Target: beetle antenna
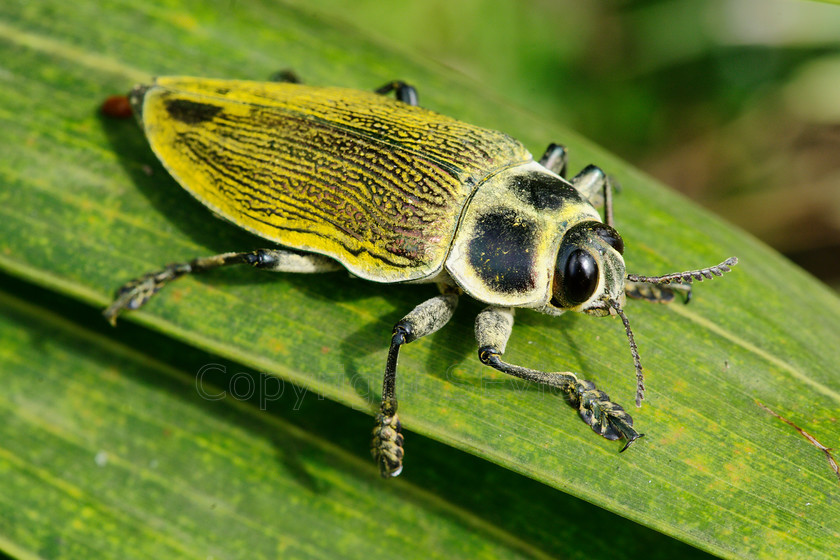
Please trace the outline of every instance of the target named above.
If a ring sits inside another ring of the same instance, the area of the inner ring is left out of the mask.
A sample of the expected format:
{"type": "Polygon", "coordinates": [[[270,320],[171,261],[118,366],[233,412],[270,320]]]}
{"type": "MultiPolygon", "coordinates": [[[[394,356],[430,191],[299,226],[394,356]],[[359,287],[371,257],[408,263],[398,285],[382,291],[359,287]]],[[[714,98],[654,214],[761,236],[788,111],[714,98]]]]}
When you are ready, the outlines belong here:
{"type": "Polygon", "coordinates": [[[628,318],[617,301],[609,298],[608,302],[616,311],[623,323],[629,343],[635,366],[637,387],[636,390],[636,406],[640,408],[644,395],[644,375],[639,353],[629,322],[628,318]]]}
{"type": "Polygon", "coordinates": [[[689,284],[696,280],[701,281],[705,279],[711,279],[716,276],[718,277],[731,270],[731,267],[738,263],[737,257],[731,257],[717,265],[707,268],[656,276],[644,276],[632,274],[627,274],[626,279],[633,282],[637,282],[657,284],[668,284],[672,283],[685,284],[689,284]]]}

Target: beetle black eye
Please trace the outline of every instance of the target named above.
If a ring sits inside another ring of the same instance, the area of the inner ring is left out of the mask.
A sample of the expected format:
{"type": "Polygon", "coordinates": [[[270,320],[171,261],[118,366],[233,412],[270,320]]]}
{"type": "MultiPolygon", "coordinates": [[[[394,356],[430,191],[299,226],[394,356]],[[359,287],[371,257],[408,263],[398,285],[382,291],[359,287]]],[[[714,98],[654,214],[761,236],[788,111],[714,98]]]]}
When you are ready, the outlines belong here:
{"type": "Polygon", "coordinates": [[[582,303],[591,297],[597,287],[598,273],[596,261],[590,254],[583,250],[577,249],[570,253],[565,263],[562,284],[563,295],[566,302],[573,305],[582,303]]]}
{"type": "Polygon", "coordinates": [[[622,238],[615,229],[605,224],[599,224],[591,229],[604,241],[615,249],[621,254],[623,255],[624,251],[624,244],[622,238]]]}

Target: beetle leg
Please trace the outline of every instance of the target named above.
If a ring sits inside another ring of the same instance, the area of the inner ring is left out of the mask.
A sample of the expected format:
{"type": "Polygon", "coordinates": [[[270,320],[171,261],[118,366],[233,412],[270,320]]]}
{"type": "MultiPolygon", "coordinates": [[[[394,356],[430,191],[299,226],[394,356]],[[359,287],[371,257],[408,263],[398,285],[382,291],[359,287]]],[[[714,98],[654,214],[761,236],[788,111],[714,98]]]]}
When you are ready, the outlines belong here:
{"type": "Polygon", "coordinates": [[[270,81],[276,82],[285,83],[301,84],[302,82],[298,76],[293,70],[289,69],[285,69],[275,73],[270,77],[270,81]]]}
{"type": "Polygon", "coordinates": [[[477,316],[475,329],[479,350],[479,357],[482,362],[504,373],[529,381],[560,389],[568,395],[572,405],[577,408],[580,416],[594,431],[609,440],[624,438],[628,441],[620,451],[623,451],[644,434],[639,434],[633,427],[632,417],[619,405],[611,401],[606,393],[597,389],[592,382],[578,378],[573,372],[543,372],[507,363],[501,359],[512,330],[514,312],[512,308],[487,307],[477,316]]]}
{"type": "Polygon", "coordinates": [[[552,142],[547,148],[543,156],[539,161],[540,164],[561,177],[566,178],[566,169],[568,153],[564,146],[552,142]]]}
{"type": "Polygon", "coordinates": [[[674,298],[676,292],[682,292],[684,299],[684,303],[689,303],[691,299],[692,289],[690,285],[680,284],[675,284],[667,286],[649,283],[625,280],[625,293],[629,298],[640,299],[655,303],[670,303],[674,298]]]}
{"type": "Polygon", "coordinates": [[[402,81],[392,81],[374,90],[378,94],[386,95],[393,91],[397,100],[412,106],[419,106],[419,97],[415,88],[402,81]]]}
{"type": "Polygon", "coordinates": [[[123,285],[118,291],[115,301],[102,313],[111,324],[115,324],[117,316],[124,310],[135,310],[142,306],[168,283],[187,274],[202,272],[225,266],[239,264],[248,264],[261,269],[278,272],[292,272],[305,273],[324,272],[341,269],[340,265],[335,261],[322,255],[302,253],[279,249],[261,249],[249,252],[233,252],[195,259],[188,262],[169,264],[161,270],[147,274],[123,285]]]}
{"type": "Polygon", "coordinates": [[[593,206],[604,206],[605,219],[605,223],[610,226],[614,226],[613,219],[612,194],[613,186],[607,175],[598,167],[594,165],[589,165],[569,181],[593,206]]]}
{"type": "Polygon", "coordinates": [[[400,346],[432,333],[443,327],[451,318],[457,305],[458,297],[455,293],[447,293],[432,298],[417,306],[395,325],[389,349],[384,378],[380,411],[377,415],[371,446],[371,452],[380,469],[383,478],[398,476],[402,469],[403,447],[403,437],[397,411],[398,405],[395,388],[397,364],[400,346]]]}

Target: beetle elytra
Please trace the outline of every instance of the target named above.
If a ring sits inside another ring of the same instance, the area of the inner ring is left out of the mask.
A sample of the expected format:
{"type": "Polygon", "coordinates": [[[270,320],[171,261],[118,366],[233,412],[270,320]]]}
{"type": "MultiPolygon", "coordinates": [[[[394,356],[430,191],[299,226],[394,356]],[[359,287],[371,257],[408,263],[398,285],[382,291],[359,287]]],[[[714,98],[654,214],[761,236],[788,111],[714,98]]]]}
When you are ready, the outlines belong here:
{"type": "Polygon", "coordinates": [[[397,413],[396,376],[401,346],[441,329],[451,318],[463,293],[489,305],[476,318],[475,333],[481,362],[505,373],[562,390],[583,419],[597,433],[610,440],[626,439],[622,451],[642,435],[634,429],[632,417],[592,383],[571,372],[543,372],[508,363],[502,359],[513,326],[514,308],[527,308],[555,316],[570,310],[596,316],[619,315],[625,327],[637,376],[636,404],[640,406],[645,391],[639,353],[623,307],[626,295],[664,302],[674,298],[674,288],[690,293],[685,283],[724,274],[738,261],[734,257],[709,268],[655,277],[626,275],[623,240],[613,226],[612,191],[607,175],[592,164],[566,181],[566,149],[553,143],[538,161],[518,141],[503,133],[470,125],[419,107],[415,89],[402,82],[392,82],[372,92],[300,85],[287,74],[285,83],[164,77],[133,89],[128,99],[155,155],[178,183],[217,215],[279,246],[243,252],[233,252],[172,264],[125,284],[104,314],[113,324],[120,312],[139,308],[167,283],[183,275],[233,264],[247,264],[270,271],[314,273],[344,268],[360,279],[383,283],[436,283],[441,293],[416,307],[394,326],[386,364],[381,401],[371,449],[383,477],[399,475],[403,464],[403,438],[397,413]],[[595,207],[604,205],[604,220],[595,207]]]}

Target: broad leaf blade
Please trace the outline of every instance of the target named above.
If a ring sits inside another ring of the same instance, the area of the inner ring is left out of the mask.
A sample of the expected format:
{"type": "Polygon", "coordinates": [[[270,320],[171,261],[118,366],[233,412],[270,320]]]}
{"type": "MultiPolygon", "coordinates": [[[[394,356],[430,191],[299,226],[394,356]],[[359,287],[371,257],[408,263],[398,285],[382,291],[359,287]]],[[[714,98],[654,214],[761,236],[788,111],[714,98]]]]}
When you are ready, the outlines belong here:
{"type": "MultiPolygon", "coordinates": [[[[561,140],[573,149],[573,169],[593,161],[617,176],[625,188],[616,202],[617,223],[628,247],[626,257],[630,272],[654,274],[711,265],[734,253],[743,263],[728,277],[698,286],[691,306],[658,307],[632,302],[627,306],[648,374],[645,406],[631,412],[647,437],[621,456],[618,445],[596,438],[558,397],[491,372],[477,364],[471,330],[477,304],[464,301],[455,320],[444,331],[406,348],[401,357],[401,417],[408,428],[491,460],[723,556],[833,558],[840,533],[837,480],[823,453],[756,403],[760,402],[797,424],[829,447],[837,445],[840,304],[826,289],[769,250],[551,123],[485,98],[470,85],[387,52],[290,9],[254,3],[230,13],[205,13],[198,5],[170,6],[90,4],[58,20],[51,15],[63,5],[43,2],[37,6],[7,5],[0,9],[0,40],[8,85],[0,94],[0,114],[8,140],[0,170],[0,264],[11,272],[102,306],[120,283],[170,261],[231,250],[260,247],[261,242],[209,216],[163,172],[132,122],[100,121],[94,112],[105,95],[125,90],[145,74],[197,74],[255,79],[286,67],[298,68],[309,83],[369,87],[398,76],[419,85],[425,106],[518,136],[537,153],[546,142],[561,140]]],[[[431,287],[369,285],[337,273],[314,278],[276,277],[247,270],[230,270],[180,281],[132,318],[178,338],[319,392],[352,407],[373,410],[391,326],[410,308],[435,292],[431,287]]],[[[626,406],[633,404],[632,365],[619,321],[569,315],[558,319],[520,312],[506,358],[530,367],[581,372],[626,406]]],[[[411,433],[407,434],[406,477],[412,477],[411,433]]]]}
{"type": "MultiPolygon", "coordinates": [[[[232,388],[213,386],[223,365],[211,364],[200,378],[202,392],[197,392],[195,378],[155,358],[178,361],[165,350],[154,358],[0,292],[1,375],[5,389],[0,400],[1,469],[4,474],[0,506],[0,546],[19,557],[80,558],[169,558],[196,557],[299,558],[395,556],[400,557],[503,557],[542,556],[539,548],[407,482],[383,485],[366,461],[346,452],[325,438],[282,419],[274,402],[270,412],[226,394],[232,388]]],[[[287,411],[298,423],[316,411],[287,411]]]]}

